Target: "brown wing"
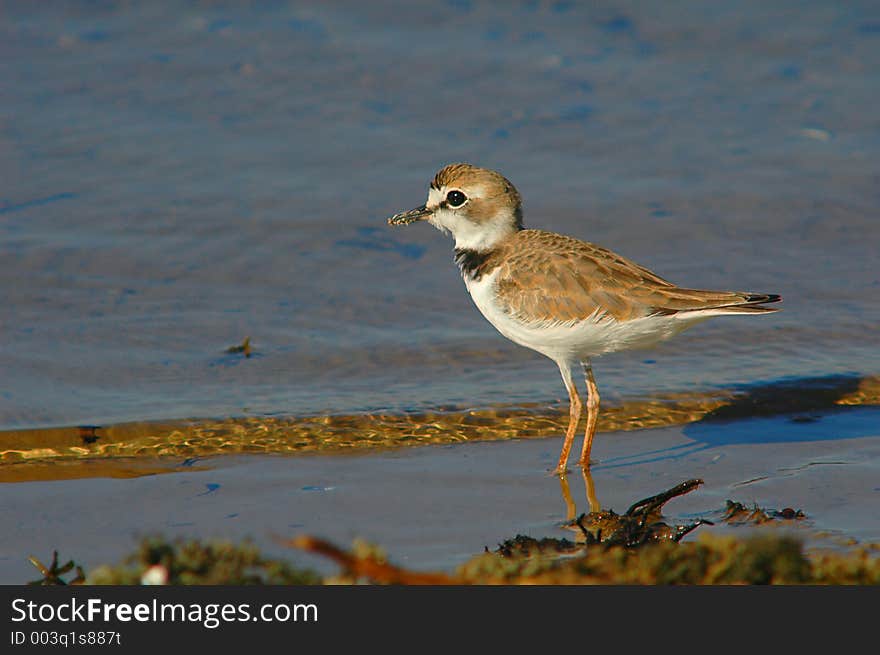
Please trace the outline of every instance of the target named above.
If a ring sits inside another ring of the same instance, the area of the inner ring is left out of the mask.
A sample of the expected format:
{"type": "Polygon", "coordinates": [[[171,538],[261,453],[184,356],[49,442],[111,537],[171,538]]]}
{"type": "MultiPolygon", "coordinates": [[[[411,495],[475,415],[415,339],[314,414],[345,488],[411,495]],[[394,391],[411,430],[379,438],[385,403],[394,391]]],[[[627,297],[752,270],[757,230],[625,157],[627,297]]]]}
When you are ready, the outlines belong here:
{"type": "Polygon", "coordinates": [[[621,321],[652,315],[743,305],[753,306],[761,302],[771,302],[778,298],[735,292],[720,292],[679,288],[645,268],[606,249],[573,238],[537,230],[522,230],[508,241],[496,281],[499,299],[506,312],[527,321],[565,322],[585,319],[594,315],[607,315],[621,321]]]}

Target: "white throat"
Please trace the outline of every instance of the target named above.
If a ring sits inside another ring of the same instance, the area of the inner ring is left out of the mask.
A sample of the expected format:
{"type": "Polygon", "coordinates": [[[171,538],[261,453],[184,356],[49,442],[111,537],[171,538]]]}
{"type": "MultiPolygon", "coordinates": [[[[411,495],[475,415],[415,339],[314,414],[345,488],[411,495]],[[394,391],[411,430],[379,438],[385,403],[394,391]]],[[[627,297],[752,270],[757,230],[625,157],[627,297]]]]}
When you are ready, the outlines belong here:
{"type": "Polygon", "coordinates": [[[451,225],[448,223],[444,226],[452,235],[455,241],[455,248],[468,250],[483,251],[491,250],[510,233],[510,228],[506,221],[498,220],[481,224],[475,224],[464,218],[460,218],[451,225]]]}

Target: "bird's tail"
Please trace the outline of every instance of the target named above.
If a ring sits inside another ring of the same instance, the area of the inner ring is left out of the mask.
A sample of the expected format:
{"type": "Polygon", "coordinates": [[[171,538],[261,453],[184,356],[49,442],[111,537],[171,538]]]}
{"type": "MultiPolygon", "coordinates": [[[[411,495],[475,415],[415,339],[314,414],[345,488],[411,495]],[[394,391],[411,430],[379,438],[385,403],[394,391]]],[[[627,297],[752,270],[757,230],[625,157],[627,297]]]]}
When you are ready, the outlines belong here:
{"type": "Polygon", "coordinates": [[[763,305],[782,301],[781,295],[775,294],[765,294],[743,293],[735,297],[716,304],[712,303],[706,303],[701,306],[680,309],[675,313],[683,318],[687,316],[696,314],[704,316],[743,314],[759,314],[777,312],[779,308],[767,307],[763,305]]]}
{"type": "Polygon", "coordinates": [[[737,292],[720,292],[704,290],[682,289],[668,291],[665,306],[654,308],[653,315],[673,315],[678,318],[689,319],[719,315],[734,314],[758,314],[776,312],[777,308],[765,307],[764,305],[781,301],[782,297],[777,294],[760,294],[737,292]]]}
{"type": "Polygon", "coordinates": [[[727,310],[728,313],[734,313],[757,314],[778,311],[779,308],[765,307],[762,305],[779,302],[783,299],[780,294],[750,294],[745,297],[741,303],[717,308],[727,310]]]}

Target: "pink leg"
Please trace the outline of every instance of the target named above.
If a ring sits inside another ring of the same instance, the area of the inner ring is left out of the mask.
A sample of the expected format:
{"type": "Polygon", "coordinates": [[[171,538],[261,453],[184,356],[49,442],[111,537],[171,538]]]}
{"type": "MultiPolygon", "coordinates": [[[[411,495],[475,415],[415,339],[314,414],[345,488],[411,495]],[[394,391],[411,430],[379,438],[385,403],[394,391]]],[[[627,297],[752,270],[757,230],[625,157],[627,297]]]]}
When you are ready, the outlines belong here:
{"type": "Polygon", "coordinates": [[[599,412],[599,403],[600,399],[597,387],[593,375],[591,365],[589,361],[584,361],[582,365],[584,372],[587,390],[587,424],[582,452],[579,463],[582,467],[587,468],[590,466],[590,455],[593,438],[595,434],[599,412]]]}
{"type": "Polygon", "coordinates": [[[570,414],[569,423],[559,461],[556,470],[557,475],[564,475],[567,470],[567,460],[572,447],[582,409],[582,403],[571,375],[570,367],[564,363],[558,363],[566,387],[569,393],[570,403],[570,414]]]}

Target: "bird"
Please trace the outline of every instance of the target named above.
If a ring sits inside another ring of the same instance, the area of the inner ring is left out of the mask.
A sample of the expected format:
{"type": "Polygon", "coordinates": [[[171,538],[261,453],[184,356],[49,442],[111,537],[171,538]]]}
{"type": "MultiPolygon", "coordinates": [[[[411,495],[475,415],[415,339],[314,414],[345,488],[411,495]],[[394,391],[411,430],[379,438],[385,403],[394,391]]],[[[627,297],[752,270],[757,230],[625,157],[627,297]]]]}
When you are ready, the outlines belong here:
{"type": "Polygon", "coordinates": [[[454,238],[454,261],[478,310],[501,334],[517,344],[541,353],[556,363],[569,396],[569,421],[555,473],[563,477],[585,404],[587,413],[585,435],[578,463],[583,470],[590,470],[592,444],[598,418],[600,398],[592,368],[592,359],[603,354],[655,345],[709,318],[722,315],[767,314],[778,310],[764,305],[783,300],[778,294],[692,289],[677,286],[644,267],[604,247],[566,235],[524,227],[521,196],[514,185],[499,172],[465,163],[452,163],[441,168],[432,179],[425,204],[387,218],[388,225],[398,226],[425,221],[454,238]],[[578,365],[582,369],[587,393],[583,402],[573,377],[578,365]]]}

